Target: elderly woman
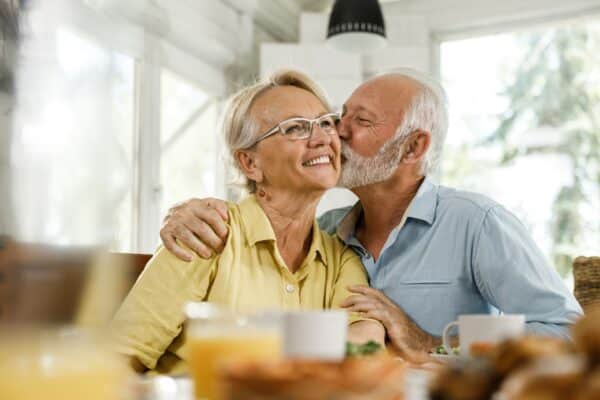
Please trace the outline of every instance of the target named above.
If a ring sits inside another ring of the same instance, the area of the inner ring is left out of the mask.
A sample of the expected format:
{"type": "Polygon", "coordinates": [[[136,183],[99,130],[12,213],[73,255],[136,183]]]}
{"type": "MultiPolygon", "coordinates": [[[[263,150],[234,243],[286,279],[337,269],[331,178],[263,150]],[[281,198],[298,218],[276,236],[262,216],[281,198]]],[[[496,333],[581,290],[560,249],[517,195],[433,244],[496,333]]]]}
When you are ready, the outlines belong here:
{"type": "MultiPolygon", "coordinates": [[[[365,272],[358,257],[336,239],[320,230],[315,220],[316,207],[323,193],[336,184],[340,171],[340,143],[336,129],[337,115],[332,113],[320,89],[305,75],[290,70],[275,74],[269,79],[242,90],[233,97],[226,112],[223,128],[229,150],[238,168],[247,179],[247,186],[251,194],[238,204],[228,204],[229,235],[223,252],[208,259],[195,257],[189,262],[182,261],[164,248],[159,249],[150,261],[114,318],[112,326],[121,352],[131,358],[133,366],[138,370],[151,369],[161,372],[179,372],[185,369],[184,303],[191,301],[207,301],[227,305],[236,310],[250,312],[265,309],[318,309],[337,308],[348,295],[347,286],[367,283],[365,272]]],[[[371,339],[384,342],[384,329],[378,322],[350,315],[349,340],[361,342],[371,339]]]]}

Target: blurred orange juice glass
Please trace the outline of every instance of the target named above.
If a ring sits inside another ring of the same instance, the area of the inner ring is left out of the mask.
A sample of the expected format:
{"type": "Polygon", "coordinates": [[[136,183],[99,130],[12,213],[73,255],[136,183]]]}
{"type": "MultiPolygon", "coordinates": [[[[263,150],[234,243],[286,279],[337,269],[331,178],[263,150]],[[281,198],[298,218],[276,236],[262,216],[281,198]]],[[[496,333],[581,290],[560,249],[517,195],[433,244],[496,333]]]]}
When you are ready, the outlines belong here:
{"type": "Polygon", "coordinates": [[[65,331],[50,330],[46,331],[15,332],[3,336],[0,341],[0,399],[39,400],[120,400],[124,399],[127,380],[131,377],[127,367],[122,360],[108,351],[104,344],[85,334],[65,331]]]}
{"type": "Polygon", "coordinates": [[[209,303],[192,303],[187,306],[188,324],[187,338],[188,342],[188,361],[195,388],[196,399],[220,400],[219,371],[226,363],[237,360],[272,360],[280,358],[282,353],[282,343],[281,332],[275,320],[260,320],[238,315],[220,307],[209,303]]]}

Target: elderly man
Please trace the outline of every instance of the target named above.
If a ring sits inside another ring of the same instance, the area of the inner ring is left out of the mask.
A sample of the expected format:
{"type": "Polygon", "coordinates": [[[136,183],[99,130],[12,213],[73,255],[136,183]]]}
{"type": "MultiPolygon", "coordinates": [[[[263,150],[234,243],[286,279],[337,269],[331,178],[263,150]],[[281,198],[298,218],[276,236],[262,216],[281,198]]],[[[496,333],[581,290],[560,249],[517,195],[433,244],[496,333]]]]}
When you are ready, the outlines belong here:
{"type": "MultiPolygon", "coordinates": [[[[421,354],[439,343],[444,326],[461,314],[505,312],[525,314],[527,331],[568,338],[568,326],[582,314],[581,308],[555,271],[548,263],[520,221],[503,207],[484,196],[437,185],[430,178],[438,166],[447,130],[447,112],[443,90],[434,82],[413,72],[382,75],[367,81],[356,89],[344,105],[339,131],[342,140],[344,164],[339,186],[350,188],[360,199],[354,206],[330,211],[318,219],[321,227],[333,233],[359,254],[368,273],[372,288],[355,286],[343,306],[382,321],[393,348],[409,357],[421,354]]],[[[161,231],[161,237],[169,249],[184,259],[188,256],[175,242],[176,237],[199,253],[207,254],[210,248],[218,250],[227,236],[225,205],[216,199],[192,200],[172,208],[161,231]]]]}

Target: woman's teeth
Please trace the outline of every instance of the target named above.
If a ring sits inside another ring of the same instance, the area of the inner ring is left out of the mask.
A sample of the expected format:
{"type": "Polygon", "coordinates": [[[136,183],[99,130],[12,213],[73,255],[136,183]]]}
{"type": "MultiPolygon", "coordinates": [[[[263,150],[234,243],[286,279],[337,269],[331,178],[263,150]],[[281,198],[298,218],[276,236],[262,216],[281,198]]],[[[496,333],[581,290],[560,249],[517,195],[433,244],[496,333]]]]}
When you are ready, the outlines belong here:
{"type": "Polygon", "coordinates": [[[307,166],[312,166],[320,164],[329,164],[330,162],[330,160],[328,156],[321,156],[307,161],[302,164],[302,165],[307,166]]]}

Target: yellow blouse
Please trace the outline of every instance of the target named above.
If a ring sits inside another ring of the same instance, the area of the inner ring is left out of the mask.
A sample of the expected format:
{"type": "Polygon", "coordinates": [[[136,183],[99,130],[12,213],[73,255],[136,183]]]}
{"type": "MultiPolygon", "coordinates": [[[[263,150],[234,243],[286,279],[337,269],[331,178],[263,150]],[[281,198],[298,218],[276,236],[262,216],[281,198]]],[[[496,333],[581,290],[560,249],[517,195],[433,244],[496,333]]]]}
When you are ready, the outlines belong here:
{"type": "MultiPolygon", "coordinates": [[[[267,217],[254,196],[249,196],[238,205],[229,203],[229,235],[223,252],[209,259],[203,259],[197,256],[190,262],[183,261],[161,247],[148,263],[111,323],[111,329],[120,353],[135,357],[147,367],[161,373],[185,372],[186,346],[183,308],[188,301],[208,301],[227,305],[238,311],[249,312],[267,309],[319,309],[338,308],[341,301],[349,295],[347,285],[367,284],[366,274],[358,256],[338,240],[319,229],[315,220],[312,231],[312,242],[307,256],[298,270],[294,274],[287,268],[276,246],[274,232],[267,217]]],[[[364,319],[355,314],[350,316],[350,323],[364,319]]]]}

